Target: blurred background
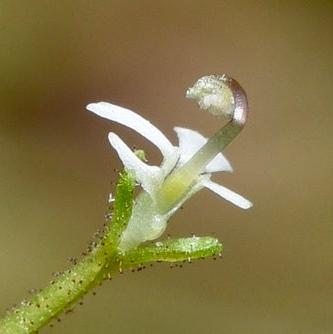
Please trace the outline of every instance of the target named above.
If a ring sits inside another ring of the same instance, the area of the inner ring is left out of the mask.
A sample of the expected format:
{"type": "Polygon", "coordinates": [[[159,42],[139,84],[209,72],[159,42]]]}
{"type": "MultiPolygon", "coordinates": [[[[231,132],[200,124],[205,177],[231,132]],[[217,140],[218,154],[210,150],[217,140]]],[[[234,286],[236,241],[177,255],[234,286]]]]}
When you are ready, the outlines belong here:
{"type": "Polygon", "coordinates": [[[85,104],[96,101],[110,101],[137,111],[156,125],[176,144],[173,126],[189,127],[209,136],[219,127],[214,118],[200,113],[195,103],[184,98],[185,90],[203,75],[229,73],[238,80],[247,91],[251,112],[247,127],[225,152],[234,167],[235,173],[215,175],[215,179],[253,201],[255,206],[249,211],[242,211],[207,191],[199,192],[171,221],[168,230],[172,237],[213,234],[224,241],[224,259],[200,261],[179,269],[160,264],[140,273],[127,273],[97,289],[97,296],[86,296],[83,306],[77,306],[72,314],[60,317],[62,321],[42,333],[293,333],[333,333],[333,260],[332,155],[333,13],[333,1],[186,1],[123,1],[4,1],[0,4],[0,154],[0,262],[0,311],[26,297],[30,288],[42,288],[52,278],[51,273],[69,267],[68,256],[80,256],[95,230],[103,225],[108,193],[113,191],[116,174],[113,170],[122,166],[107,141],[108,130],[116,131],[130,145],[146,149],[150,163],[158,164],[161,159],[160,153],[138,135],[85,111],[85,104]]]}

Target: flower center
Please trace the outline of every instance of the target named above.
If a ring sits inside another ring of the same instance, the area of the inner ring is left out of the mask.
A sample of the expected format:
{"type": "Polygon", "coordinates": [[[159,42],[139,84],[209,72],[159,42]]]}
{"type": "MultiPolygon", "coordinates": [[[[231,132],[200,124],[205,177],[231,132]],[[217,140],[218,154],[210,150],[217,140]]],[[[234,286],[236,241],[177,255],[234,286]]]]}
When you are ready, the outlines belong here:
{"type": "Polygon", "coordinates": [[[232,141],[244,127],[247,117],[248,110],[246,94],[239,84],[233,79],[226,75],[221,76],[209,76],[199,79],[197,83],[187,91],[187,97],[197,100],[200,107],[216,115],[231,118],[229,122],[212,136],[202,148],[198,150],[192,158],[186,163],[168,176],[162,185],[157,195],[157,202],[162,214],[169,211],[190,191],[207,164],[232,141]]]}

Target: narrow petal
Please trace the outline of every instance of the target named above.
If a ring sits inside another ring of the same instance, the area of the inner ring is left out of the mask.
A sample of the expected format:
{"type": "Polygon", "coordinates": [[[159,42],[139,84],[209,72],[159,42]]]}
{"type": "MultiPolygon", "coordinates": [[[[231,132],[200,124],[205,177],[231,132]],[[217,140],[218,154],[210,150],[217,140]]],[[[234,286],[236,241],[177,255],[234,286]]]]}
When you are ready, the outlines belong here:
{"type": "MultiPolygon", "coordinates": [[[[199,133],[190,129],[179,127],[175,127],[174,129],[177,134],[179,142],[180,158],[179,164],[182,165],[191,159],[194,154],[209,140],[203,136],[199,133]]],[[[233,171],[232,167],[229,162],[221,152],[205,167],[205,172],[209,173],[221,171],[231,172],[233,171]]]]}
{"type": "Polygon", "coordinates": [[[127,145],[123,142],[119,136],[114,133],[109,133],[108,137],[110,142],[112,146],[117,152],[126,169],[130,171],[134,176],[138,183],[140,183],[143,189],[151,195],[153,195],[159,183],[162,182],[163,176],[160,168],[156,166],[150,166],[146,164],[137,157],[127,145]]]}
{"type": "Polygon", "coordinates": [[[165,158],[166,158],[174,153],[175,149],[171,142],[166,138],[162,132],[148,121],[139,115],[132,111],[128,109],[119,106],[104,102],[97,103],[92,103],[86,106],[87,109],[102,117],[113,121],[126,126],[134,130],[140,134],[154,144],[161,152],[165,158]]]}
{"type": "Polygon", "coordinates": [[[234,192],[223,186],[206,179],[202,182],[203,186],[207,187],[209,189],[225,199],[226,200],[243,209],[248,209],[254,205],[249,201],[240,195],[234,192]]]}

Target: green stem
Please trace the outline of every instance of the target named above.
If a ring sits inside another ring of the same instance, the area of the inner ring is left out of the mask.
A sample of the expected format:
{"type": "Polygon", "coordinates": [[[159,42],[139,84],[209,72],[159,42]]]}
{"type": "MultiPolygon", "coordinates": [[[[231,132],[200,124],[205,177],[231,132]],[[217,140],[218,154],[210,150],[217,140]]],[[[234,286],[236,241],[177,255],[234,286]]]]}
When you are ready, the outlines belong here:
{"type": "Polygon", "coordinates": [[[166,262],[189,261],[219,254],[222,252],[222,245],[217,239],[210,237],[192,237],[173,240],[168,240],[150,245],[134,249],[122,255],[117,253],[107,253],[105,249],[105,245],[100,244],[78,264],[71,269],[67,271],[55,281],[50,282],[49,286],[33,297],[30,301],[22,303],[21,307],[14,310],[5,318],[0,323],[0,334],[21,334],[34,333],[55,318],[66,309],[68,309],[88,292],[112,276],[127,269],[135,268],[149,262],[162,261],[166,262]]]}
{"type": "Polygon", "coordinates": [[[119,181],[117,185],[112,223],[107,226],[106,231],[102,239],[96,247],[76,265],[71,269],[65,272],[47,287],[39,293],[33,296],[31,300],[21,303],[20,307],[12,310],[7,317],[0,321],[0,334],[23,333],[33,333],[46,324],[67,308],[72,305],[90,290],[102,282],[103,280],[119,270],[119,257],[117,251],[120,235],[126,227],[132,211],[133,197],[133,193],[135,185],[135,180],[129,173],[121,172],[119,181]]]}
{"type": "Polygon", "coordinates": [[[136,248],[124,253],[119,252],[118,248],[120,236],[126,227],[132,211],[134,183],[132,176],[126,173],[121,173],[117,187],[112,224],[107,226],[105,234],[96,247],[77,264],[53,281],[44,289],[35,295],[28,301],[22,302],[20,306],[12,310],[4,319],[0,320],[0,334],[27,334],[36,332],[71,306],[91,290],[112,276],[126,269],[136,268],[148,262],[161,261],[171,262],[184,261],[215,255],[222,252],[222,246],[217,239],[210,237],[195,237],[164,241],[136,248]]]}
{"type": "Polygon", "coordinates": [[[116,272],[119,267],[115,256],[110,262],[110,255],[106,254],[103,247],[97,247],[77,265],[67,271],[55,281],[51,281],[49,285],[29,301],[21,303],[21,307],[15,309],[4,319],[0,323],[0,333],[7,334],[33,333],[49,322],[64,310],[69,308],[72,305],[90,290],[102,282],[103,279],[112,272],[116,272]]]}

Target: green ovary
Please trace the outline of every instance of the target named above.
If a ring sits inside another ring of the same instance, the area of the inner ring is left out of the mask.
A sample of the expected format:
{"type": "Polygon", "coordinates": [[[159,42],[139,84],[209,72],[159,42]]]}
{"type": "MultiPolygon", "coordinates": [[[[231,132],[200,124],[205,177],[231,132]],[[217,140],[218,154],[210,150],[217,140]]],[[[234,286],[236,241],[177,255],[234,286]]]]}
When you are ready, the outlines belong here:
{"type": "Polygon", "coordinates": [[[162,213],[167,212],[173,209],[177,204],[186,194],[191,188],[191,186],[194,180],[193,174],[183,170],[182,172],[178,172],[174,174],[169,176],[163,184],[158,194],[158,205],[162,213]]]}

